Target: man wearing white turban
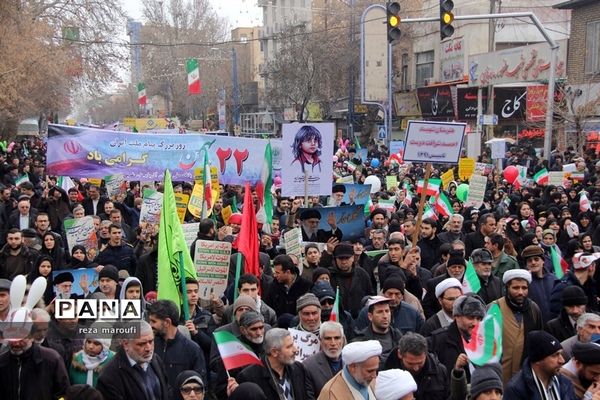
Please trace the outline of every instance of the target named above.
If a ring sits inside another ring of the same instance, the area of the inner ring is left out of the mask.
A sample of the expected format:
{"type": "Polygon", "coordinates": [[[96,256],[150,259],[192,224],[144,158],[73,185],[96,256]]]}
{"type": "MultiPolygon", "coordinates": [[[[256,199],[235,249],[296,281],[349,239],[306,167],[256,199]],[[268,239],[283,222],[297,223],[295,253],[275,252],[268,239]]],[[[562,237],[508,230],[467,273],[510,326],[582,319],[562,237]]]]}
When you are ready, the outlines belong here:
{"type": "Polygon", "coordinates": [[[376,400],[371,384],[377,376],[377,372],[379,365],[379,357],[382,352],[381,344],[375,340],[367,340],[369,341],[351,343],[345,346],[342,351],[342,360],[344,365],[343,369],[339,372],[329,381],[325,384],[317,400],[376,400]]]}
{"type": "Polygon", "coordinates": [[[417,391],[417,385],[411,374],[407,371],[399,369],[392,369],[380,372],[376,378],[375,389],[375,395],[378,400],[414,400],[413,393],[417,391]]]}

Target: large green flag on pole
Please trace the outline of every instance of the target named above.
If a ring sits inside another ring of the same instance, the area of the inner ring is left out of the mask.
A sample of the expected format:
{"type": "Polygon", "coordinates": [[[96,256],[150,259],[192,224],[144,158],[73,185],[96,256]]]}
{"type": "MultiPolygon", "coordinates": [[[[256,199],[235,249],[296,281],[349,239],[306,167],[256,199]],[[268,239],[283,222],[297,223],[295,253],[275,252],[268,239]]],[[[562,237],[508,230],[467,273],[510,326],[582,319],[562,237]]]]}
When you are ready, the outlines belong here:
{"type": "Polygon", "coordinates": [[[158,245],[158,299],[171,300],[182,309],[185,320],[189,320],[189,311],[185,287],[185,278],[196,278],[196,271],[184,238],[183,230],[179,221],[170,172],[166,169],[164,179],[164,187],[163,200],[160,218],[158,245]]]}

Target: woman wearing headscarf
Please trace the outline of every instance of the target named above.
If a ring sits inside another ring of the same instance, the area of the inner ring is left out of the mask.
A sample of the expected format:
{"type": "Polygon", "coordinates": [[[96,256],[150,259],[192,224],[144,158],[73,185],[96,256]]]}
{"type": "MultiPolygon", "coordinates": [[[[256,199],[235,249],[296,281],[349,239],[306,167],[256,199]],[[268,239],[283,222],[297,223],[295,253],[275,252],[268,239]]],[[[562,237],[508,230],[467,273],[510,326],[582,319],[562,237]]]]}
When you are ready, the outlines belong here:
{"type": "Polygon", "coordinates": [[[69,264],[69,269],[88,268],[94,268],[98,266],[98,264],[93,262],[88,259],[86,250],[83,245],[76,245],[72,247],[71,256],[71,260],[69,264]]]}
{"type": "Polygon", "coordinates": [[[56,234],[52,232],[48,231],[43,235],[40,253],[42,255],[46,255],[52,258],[54,270],[58,270],[65,269],[67,263],[66,261],[65,252],[62,246],[62,242],[56,234]]]}
{"type": "Polygon", "coordinates": [[[176,400],[200,400],[204,399],[205,393],[205,385],[199,373],[193,370],[187,370],[182,372],[177,376],[173,390],[174,392],[172,397],[176,400]]]}

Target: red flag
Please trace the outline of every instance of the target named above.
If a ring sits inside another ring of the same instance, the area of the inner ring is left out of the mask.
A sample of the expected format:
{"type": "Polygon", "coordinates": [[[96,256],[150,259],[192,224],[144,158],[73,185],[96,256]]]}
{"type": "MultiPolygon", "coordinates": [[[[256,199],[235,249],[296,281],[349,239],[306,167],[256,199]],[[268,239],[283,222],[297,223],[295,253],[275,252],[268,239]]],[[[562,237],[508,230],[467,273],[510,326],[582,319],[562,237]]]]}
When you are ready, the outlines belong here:
{"type": "Polygon", "coordinates": [[[249,183],[247,183],[245,187],[245,192],[242,215],[242,222],[240,231],[237,238],[236,237],[238,251],[243,254],[245,260],[244,273],[255,275],[256,277],[260,279],[259,259],[259,243],[257,222],[249,183]]]}

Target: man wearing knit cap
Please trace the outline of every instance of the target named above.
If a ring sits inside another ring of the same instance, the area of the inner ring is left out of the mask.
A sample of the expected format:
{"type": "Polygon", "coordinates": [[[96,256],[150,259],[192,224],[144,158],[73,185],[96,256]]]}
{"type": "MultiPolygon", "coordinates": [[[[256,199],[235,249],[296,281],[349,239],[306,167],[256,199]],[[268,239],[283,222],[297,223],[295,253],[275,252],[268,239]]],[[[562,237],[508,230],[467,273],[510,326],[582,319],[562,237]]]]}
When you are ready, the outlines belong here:
{"type": "Polygon", "coordinates": [[[463,256],[458,252],[452,251],[446,265],[446,272],[427,281],[425,289],[426,289],[426,293],[423,299],[423,307],[426,319],[431,317],[441,310],[441,306],[438,300],[438,296],[435,295],[437,285],[441,282],[449,278],[454,278],[462,283],[466,267],[466,262],[463,256]]]}
{"type": "Polygon", "coordinates": [[[544,321],[548,321],[553,318],[550,309],[550,301],[552,291],[557,280],[555,275],[548,273],[544,268],[544,252],[541,247],[534,245],[526,246],[520,255],[525,262],[527,270],[531,273],[532,280],[529,286],[529,298],[535,302],[540,308],[544,321]]]}
{"type": "Polygon", "coordinates": [[[477,367],[473,370],[469,394],[467,390],[466,376],[463,369],[453,370],[451,378],[452,380],[452,391],[450,399],[464,399],[468,398],[472,400],[501,400],[503,391],[502,374],[502,369],[499,363],[493,363],[477,367]]]}
{"type": "Polygon", "coordinates": [[[392,370],[383,371],[378,374],[375,384],[375,395],[378,400],[414,400],[413,393],[417,391],[417,385],[411,374],[406,371],[399,369],[390,369],[392,370]]]}
{"type": "MultiPolygon", "coordinates": [[[[485,314],[485,305],[481,299],[477,295],[471,294],[460,296],[454,303],[453,308],[453,315],[454,321],[446,327],[437,330],[433,332],[429,339],[429,345],[430,351],[436,354],[441,363],[445,366],[447,371],[451,371],[454,368],[462,368],[467,365],[468,361],[463,344],[463,338],[468,341],[470,340],[472,331],[476,324],[484,318],[485,314]]],[[[467,369],[467,380],[470,381],[470,375],[467,369]]]]}
{"type": "Polygon", "coordinates": [[[299,319],[299,324],[294,328],[303,331],[310,332],[318,336],[321,323],[321,304],[318,299],[314,294],[309,292],[299,297],[295,304],[297,304],[296,308],[299,319]]]}
{"type": "Polygon", "coordinates": [[[437,301],[440,307],[440,310],[429,318],[422,327],[419,333],[426,337],[429,337],[433,331],[449,325],[452,323],[453,319],[452,313],[455,300],[459,298],[463,293],[462,283],[457,278],[446,278],[438,283],[435,287],[434,294],[437,301]]]}
{"type": "Polygon", "coordinates": [[[528,356],[525,360],[521,369],[509,382],[506,386],[504,398],[512,400],[530,400],[545,399],[568,400],[575,398],[571,382],[559,373],[561,368],[564,364],[564,359],[562,353],[562,347],[556,338],[544,331],[532,331],[528,333],[527,344],[527,350],[528,356]]]}
{"type": "MultiPolygon", "coordinates": [[[[393,276],[387,279],[384,283],[382,289],[383,296],[390,300],[389,304],[391,313],[391,325],[403,334],[410,332],[418,332],[422,327],[424,322],[423,318],[417,309],[404,300],[404,296],[406,293],[404,283],[400,277],[393,276]]],[[[365,328],[369,325],[368,314],[368,306],[362,308],[356,321],[356,329],[361,330],[365,328]]]]}
{"type": "Polygon", "coordinates": [[[550,308],[552,316],[555,317],[559,314],[562,307],[561,301],[561,293],[566,287],[573,286],[580,286],[584,291],[588,299],[587,306],[587,311],[592,312],[598,312],[599,308],[598,301],[597,285],[594,279],[596,268],[596,257],[588,253],[576,253],[573,258],[573,270],[567,272],[563,278],[557,283],[552,291],[550,308]]]}
{"type": "Polygon", "coordinates": [[[100,291],[105,295],[107,299],[117,299],[120,292],[119,280],[119,276],[118,271],[116,267],[112,265],[105,265],[99,273],[98,278],[99,282],[99,286],[98,291],[100,291]]]}
{"type": "Polygon", "coordinates": [[[375,400],[376,398],[371,385],[377,375],[379,364],[379,357],[382,351],[381,344],[375,340],[371,340],[364,342],[359,342],[351,343],[345,346],[342,351],[342,360],[344,365],[343,369],[339,372],[329,381],[325,384],[317,400],[375,400]]]}
{"type": "Polygon", "coordinates": [[[562,308],[559,316],[549,321],[548,322],[545,330],[562,342],[576,334],[576,323],[579,317],[585,313],[588,299],[583,289],[577,286],[571,286],[564,289],[561,294],[563,307],[562,308]]]}
{"type": "Polygon", "coordinates": [[[527,355],[527,335],[530,331],[543,329],[543,321],[541,313],[537,304],[528,298],[529,288],[531,281],[531,272],[521,269],[514,269],[506,272],[503,276],[503,281],[505,285],[505,296],[493,303],[499,305],[503,320],[503,331],[502,335],[503,349],[502,365],[503,371],[503,382],[507,383],[511,377],[519,371],[523,360],[527,355]]]}
{"type": "Polygon", "coordinates": [[[597,392],[597,384],[600,378],[600,344],[592,342],[588,343],[576,343],[572,348],[573,356],[560,370],[560,374],[570,380],[573,385],[577,399],[583,399],[585,394],[592,386],[595,383],[593,392],[597,392]]]}
{"type": "Polygon", "coordinates": [[[357,332],[354,341],[361,341],[376,340],[380,342],[382,347],[381,364],[382,367],[393,349],[397,346],[402,335],[402,333],[391,325],[390,299],[383,296],[371,296],[367,302],[369,325],[364,329],[357,332]]]}

